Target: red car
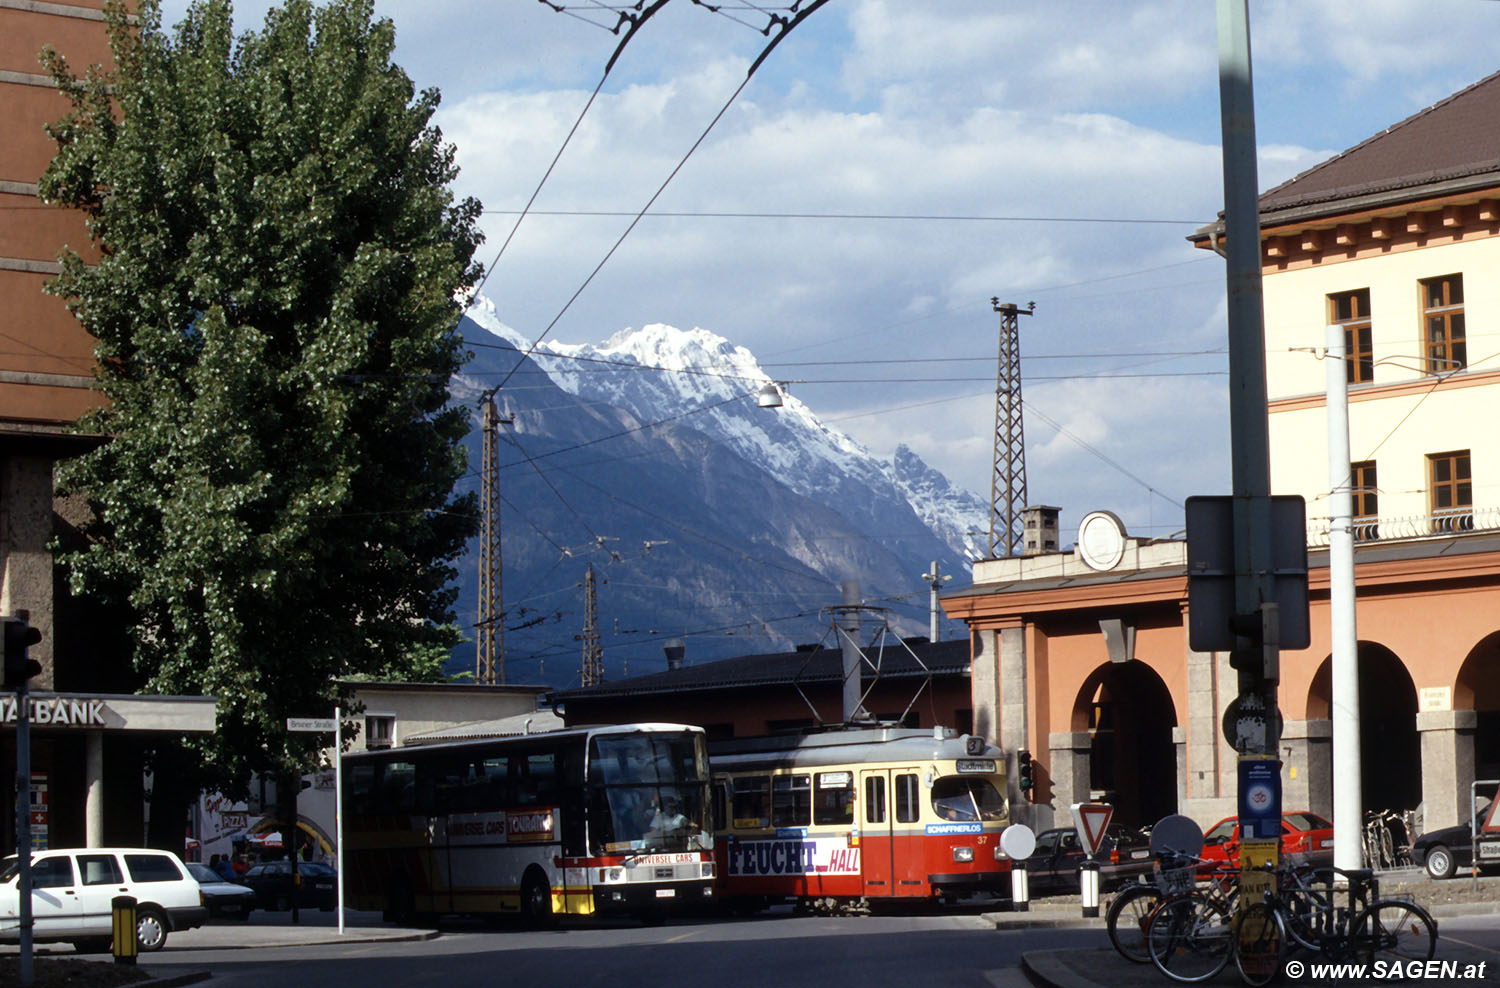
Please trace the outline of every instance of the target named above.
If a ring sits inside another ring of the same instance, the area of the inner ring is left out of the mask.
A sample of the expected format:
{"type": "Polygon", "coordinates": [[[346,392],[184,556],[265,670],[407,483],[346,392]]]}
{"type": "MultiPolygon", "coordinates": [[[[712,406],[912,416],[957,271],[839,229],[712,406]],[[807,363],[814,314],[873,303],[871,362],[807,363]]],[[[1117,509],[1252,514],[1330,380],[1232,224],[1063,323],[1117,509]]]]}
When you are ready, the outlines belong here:
{"type": "MultiPolygon", "coordinates": [[[[1281,855],[1302,854],[1315,861],[1331,858],[1334,843],[1333,824],[1325,818],[1307,811],[1283,812],[1281,843],[1281,855]]],[[[1205,832],[1202,857],[1216,863],[1226,862],[1237,866],[1239,862],[1239,829],[1237,816],[1221,820],[1205,832]]]]}

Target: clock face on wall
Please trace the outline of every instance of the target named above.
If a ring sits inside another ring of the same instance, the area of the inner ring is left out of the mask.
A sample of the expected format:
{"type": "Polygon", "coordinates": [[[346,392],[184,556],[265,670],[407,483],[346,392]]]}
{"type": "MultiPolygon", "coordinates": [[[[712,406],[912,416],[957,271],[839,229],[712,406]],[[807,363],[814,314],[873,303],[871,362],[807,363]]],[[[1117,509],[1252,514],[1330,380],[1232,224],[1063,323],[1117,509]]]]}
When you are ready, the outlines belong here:
{"type": "Polygon", "coordinates": [[[1125,532],[1123,524],[1117,516],[1107,511],[1095,511],[1085,516],[1080,523],[1077,543],[1079,554],[1085,564],[1096,570],[1108,570],[1114,568],[1123,558],[1125,546],[1125,532]]]}

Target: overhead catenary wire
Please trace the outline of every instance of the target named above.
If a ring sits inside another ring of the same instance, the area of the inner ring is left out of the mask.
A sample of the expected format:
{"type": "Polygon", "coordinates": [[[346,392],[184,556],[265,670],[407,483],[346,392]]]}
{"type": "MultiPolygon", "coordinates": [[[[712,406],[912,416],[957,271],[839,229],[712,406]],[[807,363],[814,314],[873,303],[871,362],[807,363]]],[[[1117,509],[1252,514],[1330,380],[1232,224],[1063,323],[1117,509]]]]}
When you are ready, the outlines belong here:
{"type": "MultiPolygon", "coordinates": [[[[812,4],[789,21],[782,20],[782,29],[749,68],[745,77],[671,171],[580,285],[568,299],[527,350],[525,355],[500,382],[499,387],[503,387],[516,370],[547,337],[612,257],[682,169],[753,78],[756,71],[770,53],[795,26],[828,1],[815,0],[812,4]]],[[[658,9],[666,0],[659,0],[652,10],[658,9]]]]}

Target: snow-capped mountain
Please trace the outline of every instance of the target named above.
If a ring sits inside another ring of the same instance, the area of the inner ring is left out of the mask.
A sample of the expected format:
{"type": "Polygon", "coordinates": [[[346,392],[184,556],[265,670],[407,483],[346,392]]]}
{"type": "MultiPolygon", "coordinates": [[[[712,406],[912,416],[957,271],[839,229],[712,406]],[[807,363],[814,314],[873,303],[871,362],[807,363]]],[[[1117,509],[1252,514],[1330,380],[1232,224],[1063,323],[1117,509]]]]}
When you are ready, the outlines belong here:
{"type": "MultiPolygon", "coordinates": [[[[545,342],[523,361],[531,342],[502,324],[482,298],[461,327],[476,356],[453,385],[460,401],[505,382],[496,398],[511,421],[501,432],[501,477],[507,653],[520,669],[509,678],[565,683],[577,670],[583,605],[577,584],[588,561],[609,584],[598,591],[606,674],[613,679],[662,667],[661,637],[686,636],[690,660],[779,649],[820,638],[828,623],[821,609],[838,602],[842,581],[858,580],[864,600],[885,608],[892,628],[904,634],[926,633],[928,597],[920,575],[932,560],[959,579],[982,550],[972,534],[987,525],[987,504],[957,488],[903,445],[889,463],[823,423],[797,397],[783,392],[781,408],[760,408],[755,397],[771,381],[749,351],[703,329],[681,330],[659,324],[619,333],[600,345],[545,342]]],[[[472,621],[473,559],[462,564],[461,621],[472,621]]],[[[477,431],[470,450],[472,473],[480,462],[477,431]]]]}

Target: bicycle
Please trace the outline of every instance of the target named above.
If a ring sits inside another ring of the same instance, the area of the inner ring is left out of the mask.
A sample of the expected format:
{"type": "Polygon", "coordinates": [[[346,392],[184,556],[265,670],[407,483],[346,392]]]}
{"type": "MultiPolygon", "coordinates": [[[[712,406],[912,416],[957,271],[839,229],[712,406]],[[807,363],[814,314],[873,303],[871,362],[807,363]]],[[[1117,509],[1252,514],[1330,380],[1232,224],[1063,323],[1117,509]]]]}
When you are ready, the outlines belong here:
{"type": "MultiPolygon", "coordinates": [[[[1434,956],[1437,938],[1437,923],[1421,905],[1402,899],[1380,897],[1378,881],[1370,869],[1353,870],[1329,869],[1314,872],[1313,885],[1299,884],[1288,890],[1269,890],[1264,901],[1247,907],[1242,918],[1236,956],[1244,980],[1251,985],[1266,985],[1279,971],[1288,938],[1299,947],[1318,952],[1331,961],[1364,961],[1426,962],[1434,956]],[[1331,885],[1323,886],[1323,875],[1342,875],[1348,882],[1348,906],[1336,906],[1331,885]],[[1241,955],[1262,959],[1261,963],[1241,963],[1241,955]]],[[[1293,874],[1294,883],[1305,880],[1293,874]]]]}
{"type": "Polygon", "coordinates": [[[1238,885],[1231,870],[1219,872],[1206,888],[1196,888],[1164,898],[1150,914],[1145,927],[1146,951],[1155,967],[1170,979],[1187,983],[1201,982],[1215,976],[1227,965],[1233,952],[1233,917],[1238,896],[1238,885]]]}
{"type": "Polygon", "coordinates": [[[1133,963],[1147,964],[1152,961],[1146,949],[1145,929],[1151,914],[1163,898],[1194,889],[1197,859],[1174,854],[1159,854],[1155,863],[1153,880],[1129,886],[1116,894],[1106,911],[1106,926],[1111,943],[1122,956],[1133,963]]]}

